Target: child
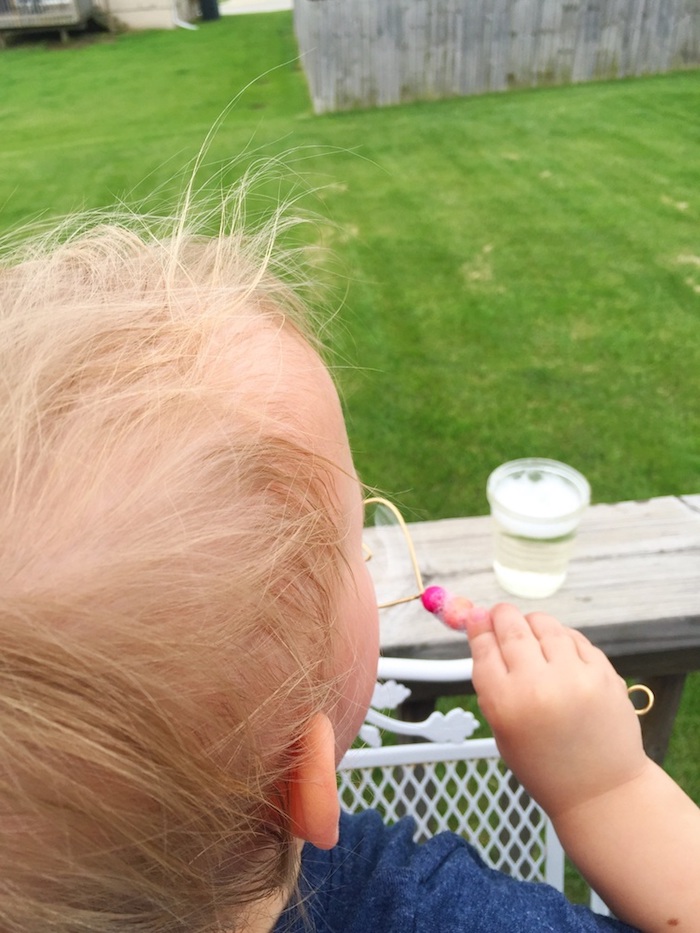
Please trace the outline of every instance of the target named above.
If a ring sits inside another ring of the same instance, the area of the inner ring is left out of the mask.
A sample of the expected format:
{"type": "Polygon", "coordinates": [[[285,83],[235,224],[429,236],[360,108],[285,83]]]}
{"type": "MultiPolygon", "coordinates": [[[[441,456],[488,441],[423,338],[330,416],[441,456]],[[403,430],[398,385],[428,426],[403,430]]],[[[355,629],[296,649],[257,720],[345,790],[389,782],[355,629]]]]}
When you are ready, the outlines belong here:
{"type": "MultiPolygon", "coordinates": [[[[377,608],[362,554],[363,494],[353,467],[337,393],[314,345],[305,308],[282,280],[267,231],[247,239],[235,228],[210,241],[188,233],[183,221],[164,239],[122,224],[95,226],[58,241],[30,242],[0,269],[2,584],[0,595],[0,927],[1,933],[226,933],[284,931],[579,931],[627,928],[571,905],[546,885],[520,884],[489,870],[463,841],[447,833],[417,848],[405,823],[387,831],[373,813],[339,819],[334,768],[363,721],[374,683],[378,650],[377,608]]],[[[622,685],[605,658],[582,637],[541,614],[525,619],[511,606],[473,611],[469,625],[476,689],[508,762],[553,818],[564,844],[619,916],[643,930],[700,930],[700,818],[694,805],[643,754],[638,725],[622,685]]]]}

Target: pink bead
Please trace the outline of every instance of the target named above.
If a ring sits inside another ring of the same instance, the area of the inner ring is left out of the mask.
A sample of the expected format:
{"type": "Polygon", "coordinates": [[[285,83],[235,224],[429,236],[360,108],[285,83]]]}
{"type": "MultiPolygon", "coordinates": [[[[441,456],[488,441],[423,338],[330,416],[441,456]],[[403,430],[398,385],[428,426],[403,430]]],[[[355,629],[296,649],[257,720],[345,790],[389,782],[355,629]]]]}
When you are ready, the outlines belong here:
{"type": "Polygon", "coordinates": [[[438,586],[431,586],[424,590],[421,598],[424,608],[434,614],[440,614],[444,607],[448,597],[446,590],[442,587],[438,586]]]}
{"type": "Polygon", "coordinates": [[[444,623],[449,627],[456,630],[465,630],[466,626],[466,622],[472,602],[464,597],[457,596],[449,599],[444,608],[441,617],[444,623]]]}

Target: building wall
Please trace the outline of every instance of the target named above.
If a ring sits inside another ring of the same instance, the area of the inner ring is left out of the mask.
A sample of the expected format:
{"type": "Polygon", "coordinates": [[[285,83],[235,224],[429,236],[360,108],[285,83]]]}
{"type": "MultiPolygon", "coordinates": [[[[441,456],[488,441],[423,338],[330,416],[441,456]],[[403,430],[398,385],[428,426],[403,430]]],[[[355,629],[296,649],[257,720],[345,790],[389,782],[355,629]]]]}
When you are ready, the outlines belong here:
{"type": "Polygon", "coordinates": [[[193,21],[199,13],[199,0],[0,0],[0,47],[3,34],[26,30],[52,29],[67,30],[84,28],[91,18],[108,27],[117,28],[121,26],[136,30],[149,29],[170,29],[176,26],[175,18],[185,22],[193,21]]]}
{"type": "Polygon", "coordinates": [[[175,28],[175,15],[182,21],[192,21],[198,13],[198,4],[189,0],[102,0],[100,5],[108,9],[109,14],[126,27],[137,30],[154,29],[166,29],[175,28]]]}

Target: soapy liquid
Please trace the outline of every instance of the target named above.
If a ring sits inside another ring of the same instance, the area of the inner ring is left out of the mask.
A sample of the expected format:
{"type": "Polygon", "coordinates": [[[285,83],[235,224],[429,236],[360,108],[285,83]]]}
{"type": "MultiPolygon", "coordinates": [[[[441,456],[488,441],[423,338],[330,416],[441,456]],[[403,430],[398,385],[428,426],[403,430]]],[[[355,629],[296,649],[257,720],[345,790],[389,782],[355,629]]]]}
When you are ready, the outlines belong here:
{"type": "Polygon", "coordinates": [[[546,539],[512,535],[496,524],[494,539],[494,570],[500,585],[511,594],[529,598],[543,598],[553,594],[564,582],[573,547],[574,532],[556,538],[546,539]]]}

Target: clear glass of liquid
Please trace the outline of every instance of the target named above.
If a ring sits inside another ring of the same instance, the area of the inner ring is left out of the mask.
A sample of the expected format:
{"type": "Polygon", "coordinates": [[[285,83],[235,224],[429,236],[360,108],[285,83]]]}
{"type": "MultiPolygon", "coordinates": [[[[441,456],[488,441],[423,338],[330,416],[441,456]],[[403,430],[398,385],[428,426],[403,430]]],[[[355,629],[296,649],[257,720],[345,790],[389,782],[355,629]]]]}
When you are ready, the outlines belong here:
{"type": "Polygon", "coordinates": [[[576,533],[581,517],[590,500],[590,487],[583,474],[563,463],[543,458],[525,458],[502,464],[488,477],[487,494],[494,523],[494,571],[501,586],[512,595],[533,598],[543,598],[553,594],[564,583],[576,533]]]}

